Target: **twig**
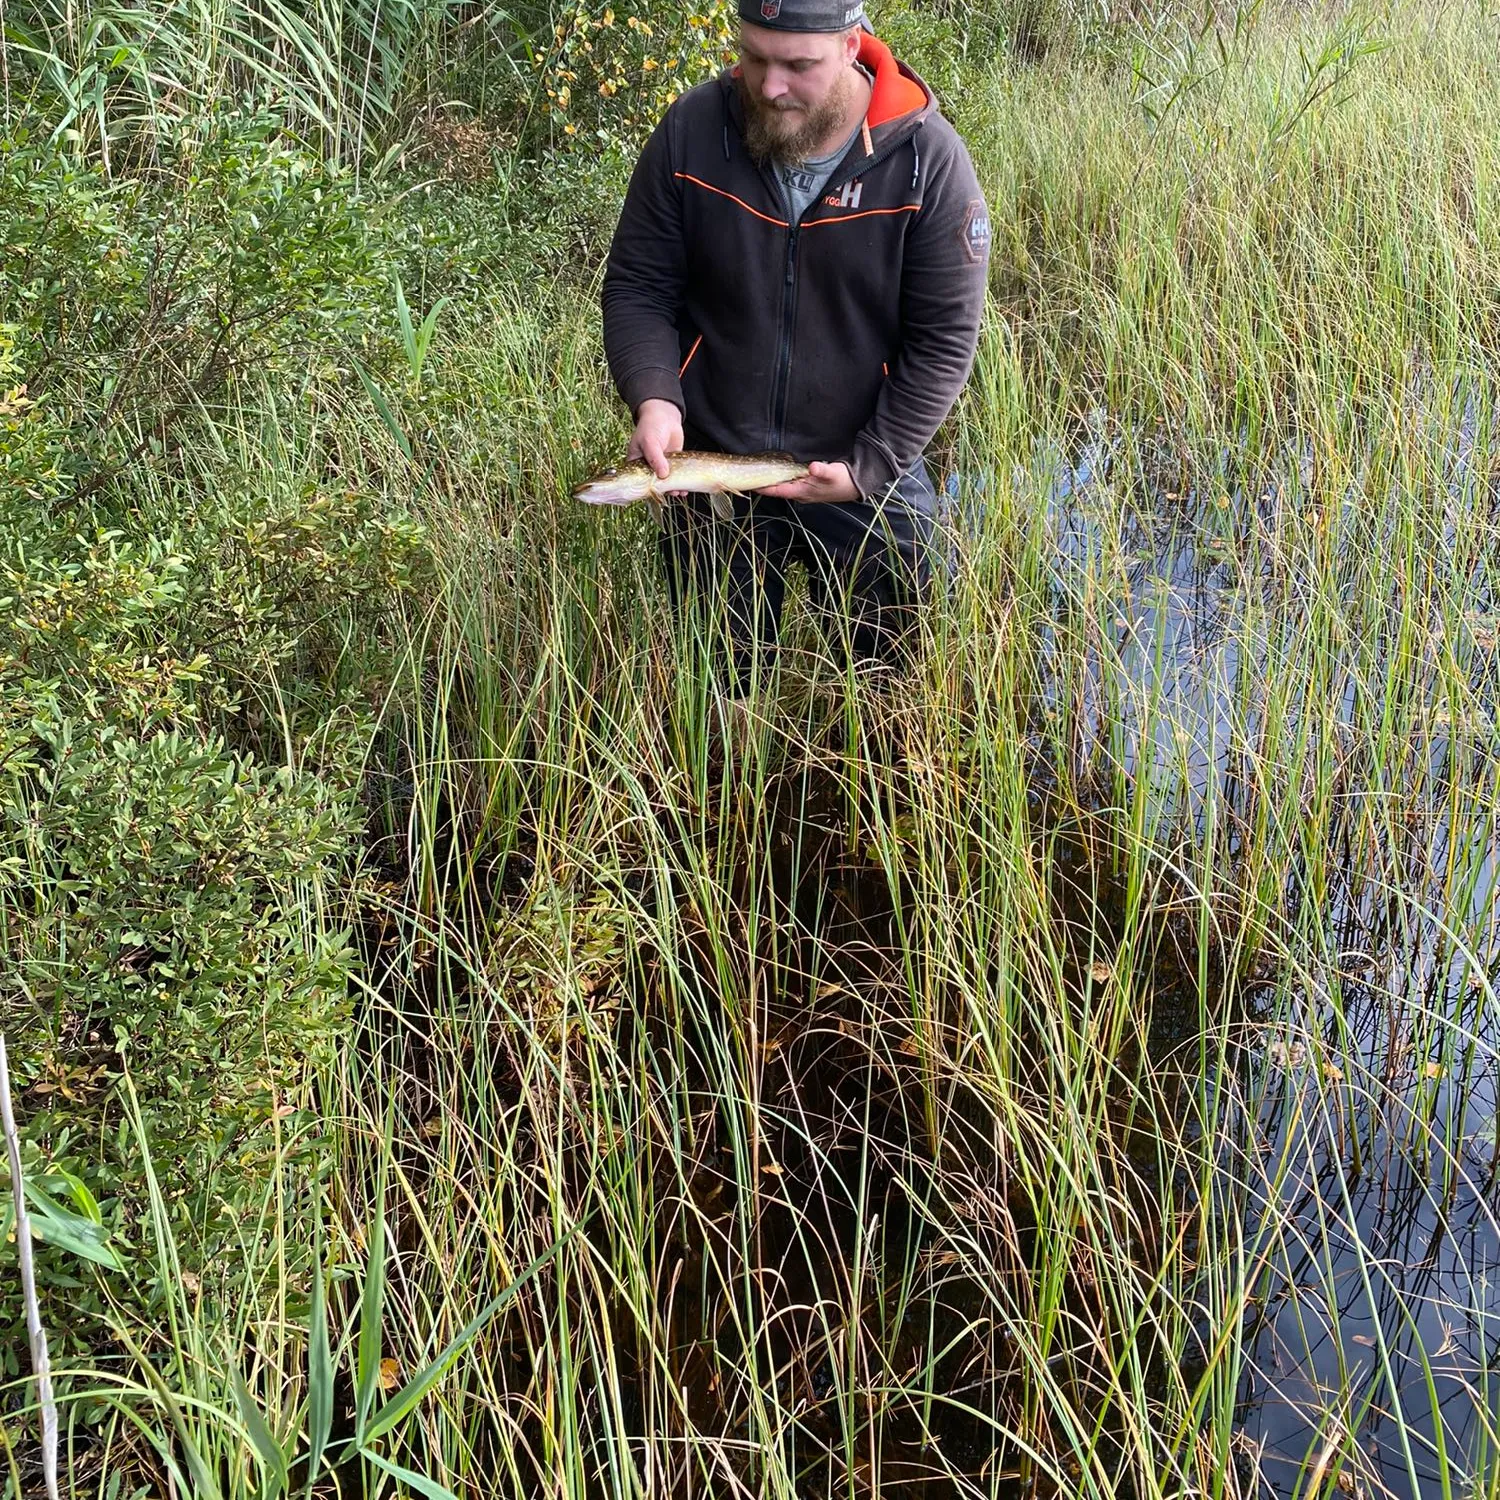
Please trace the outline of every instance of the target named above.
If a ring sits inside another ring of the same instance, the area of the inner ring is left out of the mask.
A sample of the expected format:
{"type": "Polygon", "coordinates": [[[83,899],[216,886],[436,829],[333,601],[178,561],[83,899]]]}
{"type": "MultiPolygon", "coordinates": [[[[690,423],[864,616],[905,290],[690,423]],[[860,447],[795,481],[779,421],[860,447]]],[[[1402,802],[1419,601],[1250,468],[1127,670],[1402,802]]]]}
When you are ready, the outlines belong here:
{"type": "Polygon", "coordinates": [[[44,1476],[49,1500],[59,1500],[57,1472],[58,1420],[53,1395],[46,1335],[41,1321],[33,1268],[30,1233],[21,1168],[20,1143],[12,1107],[5,1037],[0,1033],[0,1115],[7,1142],[16,1215],[16,1233],[28,1330],[42,1420],[42,1441],[44,1476]]]}

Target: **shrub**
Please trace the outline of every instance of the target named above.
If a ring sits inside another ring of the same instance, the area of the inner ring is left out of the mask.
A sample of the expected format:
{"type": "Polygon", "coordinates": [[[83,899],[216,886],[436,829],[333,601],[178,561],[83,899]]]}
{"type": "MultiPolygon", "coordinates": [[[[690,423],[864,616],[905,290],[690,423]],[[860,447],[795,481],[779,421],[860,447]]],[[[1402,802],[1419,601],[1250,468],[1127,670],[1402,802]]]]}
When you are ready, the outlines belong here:
{"type": "Polygon", "coordinates": [[[546,100],[545,114],[553,133],[553,143],[597,152],[601,146],[627,150],[640,144],[676,97],[694,84],[713,76],[736,56],[734,10],[727,0],[708,0],[703,6],[655,8],[622,0],[618,13],[611,4],[596,12],[578,4],[555,24],[551,49],[532,53],[546,100]]]}
{"type": "MultiPolygon", "coordinates": [[[[245,1194],[254,1195],[262,1128],[285,1098],[298,1096],[307,1063],[326,1058],[346,1003],[348,949],[322,932],[306,907],[350,862],[355,832],[349,780],[267,766],[229,749],[198,704],[216,674],[211,657],[175,643],[173,625],[188,593],[189,562],[157,542],[136,543],[108,532],[57,544],[49,556],[16,547],[0,568],[0,984],[31,1141],[43,1149],[49,1170],[68,1169],[106,1206],[139,1184],[140,1160],[111,1129],[110,1086],[129,1061],[163,1177],[204,1255],[231,1233],[245,1194]]],[[[55,1326],[81,1329],[68,1258],[60,1252],[41,1260],[71,1304],[55,1326]]],[[[0,1321],[19,1329],[19,1307],[0,1300],[0,1321]]],[[[116,1219],[124,1246],[135,1243],[128,1209],[116,1219]]]]}
{"type": "Polygon", "coordinates": [[[279,135],[277,117],[265,111],[223,110],[175,123],[134,175],[121,177],[50,144],[44,123],[35,120],[0,139],[0,305],[12,310],[14,340],[31,355],[23,372],[32,399],[50,395],[54,416],[67,427],[64,475],[90,493],[124,467],[164,450],[179,422],[221,398],[237,376],[250,369],[303,368],[315,352],[363,342],[387,283],[378,236],[348,180],[279,135]]]}
{"type": "MultiPolygon", "coordinates": [[[[120,1086],[126,1068],[187,1263],[231,1248],[260,1201],[282,1113],[306,1103],[312,1070],[332,1056],[348,1011],[353,955],[347,936],[361,831],[356,802],[373,700],[388,684],[392,606],[427,566],[423,528],[396,506],[346,483],[315,442],[295,465],[255,442],[226,443],[274,410],[249,411],[247,371],[296,372],[305,388],[309,360],[330,368],[353,339],[368,347],[387,273],[381,234],[343,180],[280,139],[266,117],[233,115],[182,128],[171,151],[132,177],[110,176],[23,132],[0,143],[0,494],[0,1023],[8,1033],[31,1170],[106,1231],[140,1309],[161,1295],[145,1231],[141,1144],[122,1118],[120,1086]]],[[[60,1350],[106,1347],[105,1303],[66,1242],[39,1246],[48,1321],[60,1350]]],[[[18,1288],[0,1282],[0,1347],[12,1366],[25,1347],[18,1288]]],[[[321,1137],[316,1127],[300,1133],[304,1158],[317,1158],[321,1137]]]]}

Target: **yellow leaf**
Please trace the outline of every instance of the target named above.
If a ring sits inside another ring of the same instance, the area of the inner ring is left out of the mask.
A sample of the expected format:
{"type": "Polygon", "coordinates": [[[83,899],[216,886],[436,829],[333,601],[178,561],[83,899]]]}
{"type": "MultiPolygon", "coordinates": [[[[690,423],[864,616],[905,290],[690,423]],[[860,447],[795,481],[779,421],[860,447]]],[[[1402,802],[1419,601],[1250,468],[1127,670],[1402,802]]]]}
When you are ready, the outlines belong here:
{"type": "Polygon", "coordinates": [[[1344,1077],[1343,1070],[1333,1063],[1325,1061],[1323,1065],[1323,1073],[1325,1078],[1334,1082],[1342,1081],[1344,1077]]]}
{"type": "Polygon", "coordinates": [[[782,1167],[778,1164],[774,1163],[765,1164],[761,1169],[762,1173],[766,1175],[778,1176],[782,1175],[783,1171],[782,1167]]]}
{"type": "Polygon", "coordinates": [[[1090,967],[1089,971],[1092,979],[1098,983],[1103,983],[1109,980],[1114,972],[1112,964],[1106,960],[1096,960],[1090,967]]]}
{"type": "Polygon", "coordinates": [[[1438,1080],[1446,1076],[1447,1070],[1438,1063],[1429,1061],[1426,1065],[1425,1070],[1425,1076],[1430,1079],[1438,1080]]]}
{"type": "Polygon", "coordinates": [[[396,1390],[400,1376],[400,1367],[397,1360],[387,1356],[380,1361],[379,1372],[379,1383],[382,1390],[388,1393],[396,1390]]]}

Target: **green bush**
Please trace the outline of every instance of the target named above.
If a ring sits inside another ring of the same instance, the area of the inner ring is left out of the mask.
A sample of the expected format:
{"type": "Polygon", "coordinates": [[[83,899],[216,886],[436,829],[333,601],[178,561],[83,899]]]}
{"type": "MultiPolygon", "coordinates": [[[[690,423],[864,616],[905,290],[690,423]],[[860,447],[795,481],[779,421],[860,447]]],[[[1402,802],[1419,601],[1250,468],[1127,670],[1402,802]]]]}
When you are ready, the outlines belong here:
{"type": "MultiPolygon", "coordinates": [[[[0,713],[0,1024],[8,1035],[30,1169],[54,1203],[99,1224],[88,1235],[130,1304],[148,1313],[163,1293],[146,1213],[142,1145],[149,1146],[186,1262],[204,1264],[232,1247],[260,1206],[286,1114],[306,1106],[315,1069],[332,1057],[350,1007],[360,780],[374,706],[389,686],[393,611],[427,568],[424,530],[398,506],[352,486],[317,443],[296,464],[249,434],[277,408],[250,405],[272,382],[338,368],[353,340],[377,364],[390,264],[379,227],[343,181],[279,138],[267,117],[231,116],[183,128],[172,151],[133,177],[110,176],[22,133],[0,144],[0,713]],[[141,1111],[127,1123],[122,1088],[127,1070],[141,1111]]],[[[48,1323],[60,1353],[108,1348],[107,1303],[61,1219],[42,1212],[39,1257],[48,1323]]],[[[25,1348],[18,1288],[0,1278],[0,1370],[12,1374],[25,1348]]],[[[298,1130],[301,1156],[314,1166],[323,1140],[316,1125],[298,1130]]]]}
{"type": "Polygon", "coordinates": [[[360,345],[385,303],[386,276],[378,231],[346,178],[282,137],[274,114],[225,109],[175,123],[133,175],[120,176],[51,144],[44,123],[35,120],[0,139],[0,294],[31,398],[51,397],[54,416],[66,424],[65,476],[90,492],[121,469],[165,450],[179,424],[222,396],[249,369],[299,371],[319,352],[360,345]]]}
{"type": "Polygon", "coordinates": [[[663,9],[620,1],[619,13],[611,4],[598,9],[580,4],[563,11],[554,27],[550,48],[532,53],[545,101],[542,113],[551,129],[551,144],[596,151],[603,147],[628,148],[641,144],[670,104],[687,88],[717,73],[736,56],[734,11],[728,0],[704,0],[703,5],[674,5],[663,9]]]}
{"type": "MultiPolygon", "coordinates": [[[[58,545],[50,557],[15,549],[0,566],[0,980],[30,1141],[43,1148],[49,1170],[66,1167],[106,1204],[139,1179],[140,1158],[129,1142],[112,1136],[110,1086],[128,1063],[142,1098],[160,1169],[207,1252],[230,1230],[237,1184],[253,1189],[257,1131],[283,1096],[299,1091],[306,1060],[326,1057],[344,1003],[347,954],[324,940],[304,911],[310,893],[348,863],[354,829],[348,791],[321,777],[262,765],[229,750],[196,705],[212,660],[174,645],[172,623],[185,598],[189,563],[160,546],[105,534],[58,545]]],[[[56,1288],[72,1289],[67,1255],[42,1256],[56,1288]]],[[[0,1302],[0,1321],[19,1326],[19,1308],[0,1302]]],[[[125,1248],[136,1242],[127,1213],[119,1226],[125,1248]]],[[[55,1325],[80,1330],[77,1306],[55,1325]]]]}

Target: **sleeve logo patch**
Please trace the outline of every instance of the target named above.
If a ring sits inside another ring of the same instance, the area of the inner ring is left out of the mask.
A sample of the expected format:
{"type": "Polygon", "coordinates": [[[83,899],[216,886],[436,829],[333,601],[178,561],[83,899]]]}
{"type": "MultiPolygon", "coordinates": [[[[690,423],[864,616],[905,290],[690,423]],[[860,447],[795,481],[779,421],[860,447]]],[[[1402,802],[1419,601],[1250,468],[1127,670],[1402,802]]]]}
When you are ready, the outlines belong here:
{"type": "Polygon", "coordinates": [[[968,258],[975,264],[983,262],[987,257],[990,248],[991,230],[989,217],[982,200],[970,200],[962,227],[961,236],[968,258]]]}

